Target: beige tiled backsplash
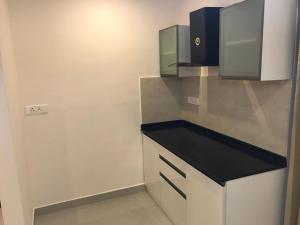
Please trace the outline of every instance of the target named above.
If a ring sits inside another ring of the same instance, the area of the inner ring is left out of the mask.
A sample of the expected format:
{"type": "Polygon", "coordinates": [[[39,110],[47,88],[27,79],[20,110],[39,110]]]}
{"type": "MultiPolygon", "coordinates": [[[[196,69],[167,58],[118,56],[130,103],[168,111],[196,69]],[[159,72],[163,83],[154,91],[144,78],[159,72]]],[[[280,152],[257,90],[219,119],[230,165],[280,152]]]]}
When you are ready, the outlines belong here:
{"type": "Polygon", "coordinates": [[[291,88],[291,81],[285,81],[266,82],[248,81],[223,80],[216,76],[203,76],[182,79],[174,78],[141,78],[141,86],[142,122],[146,123],[179,119],[183,119],[236,138],[282,155],[287,155],[287,144],[289,112],[291,88]],[[187,97],[199,97],[200,101],[200,106],[191,105],[187,103],[187,97]]]}

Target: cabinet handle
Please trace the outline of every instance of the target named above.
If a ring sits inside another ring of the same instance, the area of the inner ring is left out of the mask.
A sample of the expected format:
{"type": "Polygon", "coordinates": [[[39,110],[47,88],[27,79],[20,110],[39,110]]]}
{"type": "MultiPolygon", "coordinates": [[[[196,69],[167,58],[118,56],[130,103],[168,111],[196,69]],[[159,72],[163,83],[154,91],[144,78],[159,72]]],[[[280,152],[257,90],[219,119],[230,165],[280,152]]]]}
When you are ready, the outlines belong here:
{"type": "Polygon", "coordinates": [[[178,64],[176,63],[178,62],[170,64],[167,66],[170,67],[178,64]]]}
{"type": "Polygon", "coordinates": [[[160,175],[175,191],[177,192],[185,199],[187,198],[185,193],[183,192],[171,181],[162,173],[160,171],[160,175]]]}
{"type": "Polygon", "coordinates": [[[161,155],[159,155],[159,158],[173,169],[183,177],[186,178],[186,174],[178,168],[165,158],[161,155]]]}

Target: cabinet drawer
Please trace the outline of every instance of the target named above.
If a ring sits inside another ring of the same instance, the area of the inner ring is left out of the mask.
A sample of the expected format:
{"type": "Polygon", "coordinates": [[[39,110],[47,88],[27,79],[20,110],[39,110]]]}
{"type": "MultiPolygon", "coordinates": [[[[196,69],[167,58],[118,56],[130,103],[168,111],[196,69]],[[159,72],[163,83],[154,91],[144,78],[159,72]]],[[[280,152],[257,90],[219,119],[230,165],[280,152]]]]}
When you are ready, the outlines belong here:
{"type": "Polygon", "coordinates": [[[186,174],[175,165],[172,163],[167,159],[161,155],[159,155],[160,160],[159,165],[160,172],[166,176],[171,182],[183,192],[185,193],[186,191],[186,174]]]}
{"type": "Polygon", "coordinates": [[[164,211],[169,218],[174,224],[175,225],[186,225],[186,198],[185,193],[182,192],[169,182],[163,174],[161,172],[161,206],[164,211]]]}
{"type": "Polygon", "coordinates": [[[164,148],[165,147],[160,146],[159,152],[159,156],[160,155],[166,159],[184,173],[186,174],[187,164],[186,162],[181,159],[171,152],[164,148]]]}

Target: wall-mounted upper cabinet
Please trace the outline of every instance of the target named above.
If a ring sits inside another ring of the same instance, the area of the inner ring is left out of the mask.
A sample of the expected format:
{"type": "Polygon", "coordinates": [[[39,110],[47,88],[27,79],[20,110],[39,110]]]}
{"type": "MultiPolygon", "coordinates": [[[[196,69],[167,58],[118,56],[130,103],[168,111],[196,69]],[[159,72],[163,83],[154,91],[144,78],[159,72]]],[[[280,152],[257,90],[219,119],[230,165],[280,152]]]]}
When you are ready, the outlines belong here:
{"type": "Polygon", "coordinates": [[[296,22],[296,0],[247,0],[240,3],[221,9],[220,20],[220,74],[222,78],[249,80],[260,80],[264,81],[277,80],[283,80],[290,79],[292,72],[292,66],[295,46],[296,22]]]}
{"type": "Polygon", "coordinates": [[[184,64],[190,64],[190,31],[189,26],[177,25],[159,31],[160,58],[160,74],[163,76],[179,76],[179,65],[184,64]]]}
{"type": "Polygon", "coordinates": [[[219,29],[220,7],[206,7],[190,13],[190,27],[191,49],[191,65],[208,66],[219,66],[219,29]]]}

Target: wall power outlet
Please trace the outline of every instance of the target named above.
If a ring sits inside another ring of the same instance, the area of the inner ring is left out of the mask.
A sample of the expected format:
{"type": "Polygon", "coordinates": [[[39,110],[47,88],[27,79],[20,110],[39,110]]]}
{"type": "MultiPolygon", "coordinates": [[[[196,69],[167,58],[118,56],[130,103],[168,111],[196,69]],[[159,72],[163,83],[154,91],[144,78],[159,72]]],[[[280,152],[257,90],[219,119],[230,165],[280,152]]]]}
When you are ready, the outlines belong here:
{"type": "Polygon", "coordinates": [[[188,103],[190,104],[199,106],[200,104],[200,99],[196,97],[188,97],[187,100],[188,103]]]}
{"type": "Polygon", "coordinates": [[[36,105],[29,105],[25,106],[25,115],[30,115],[47,114],[48,112],[48,104],[40,104],[36,105]]]}

